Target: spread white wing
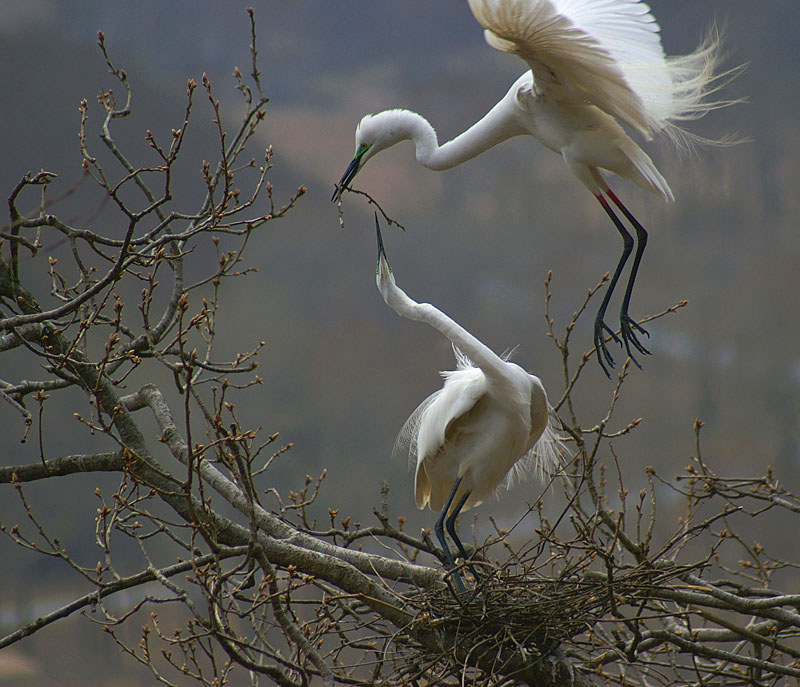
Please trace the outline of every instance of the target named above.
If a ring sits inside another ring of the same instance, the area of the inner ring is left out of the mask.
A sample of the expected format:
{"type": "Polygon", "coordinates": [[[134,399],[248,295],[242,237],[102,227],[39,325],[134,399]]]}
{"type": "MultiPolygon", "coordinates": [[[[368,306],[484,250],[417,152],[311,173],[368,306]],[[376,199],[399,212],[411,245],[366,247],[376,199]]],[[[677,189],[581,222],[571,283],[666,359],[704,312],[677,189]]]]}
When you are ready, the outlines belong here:
{"type": "Polygon", "coordinates": [[[638,0],[468,0],[476,20],[484,27],[487,42],[496,49],[518,55],[527,62],[533,73],[536,92],[551,97],[574,97],[591,103],[629,125],[649,139],[651,134],[669,127],[669,119],[690,119],[705,92],[704,88],[715,63],[717,43],[703,45],[692,55],[666,59],[660,42],[659,27],[646,4],[638,0]]]}

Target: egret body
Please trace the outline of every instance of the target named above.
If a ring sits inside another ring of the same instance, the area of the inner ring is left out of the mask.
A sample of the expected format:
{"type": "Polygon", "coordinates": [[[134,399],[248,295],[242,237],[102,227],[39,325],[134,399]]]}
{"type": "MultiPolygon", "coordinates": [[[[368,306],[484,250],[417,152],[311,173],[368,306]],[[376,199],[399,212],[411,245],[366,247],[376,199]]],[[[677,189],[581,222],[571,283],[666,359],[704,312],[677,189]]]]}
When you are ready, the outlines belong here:
{"type": "Polygon", "coordinates": [[[468,0],[472,12],[485,31],[485,39],[494,48],[519,55],[530,67],[483,118],[452,140],[440,145],[434,128],[421,115],[401,108],[363,117],[356,130],[356,154],[341,179],[333,198],[337,198],[371,157],[401,141],[410,139],[415,145],[417,162],[431,170],[446,170],[467,161],[511,137],[529,135],[560,156],[579,181],[595,196],[623,239],[623,251],[595,319],[594,338],[599,362],[606,374],[615,363],[606,346],[605,335],[622,342],[603,320],[609,302],[635,241],[614,209],[615,205],[636,233],[636,249],[620,311],[620,336],[631,359],[638,365],[630,347],[641,353],[649,353],[635,333],[647,333],[628,313],[632,291],[648,234],[610,188],[604,172],[609,171],[669,200],[675,199],[669,185],[649,157],[625,131],[623,124],[649,141],[656,133],[682,144],[694,138],[678,126],[680,122],[701,117],[710,110],[728,103],[708,99],[718,87],[719,38],[713,33],[690,55],[666,57],[661,46],[658,24],[642,0],[468,0]]]}
{"type": "MultiPolygon", "coordinates": [[[[405,424],[398,438],[398,445],[407,446],[415,471],[414,485],[416,505],[422,510],[427,506],[441,514],[434,527],[451,569],[455,564],[444,535],[445,524],[464,561],[468,558],[455,528],[455,520],[462,509],[478,505],[501,486],[508,487],[530,472],[547,473],[557,465],[559,442],[550,421],[551,416],[546,393],[540,379],[514,363],[505,360],[445,314],[430,304],[416,302],[397,286],[386,256],[378,227],[378,259],[376,282],[384,301],[402,317],[426,323],[439,331],[451,341],[457,358],[457,370],[442,373],[445,385],[421,403],[405,424]]],[[[455,571],[456,583],[463,589],[461,578],[455,571]]]]}

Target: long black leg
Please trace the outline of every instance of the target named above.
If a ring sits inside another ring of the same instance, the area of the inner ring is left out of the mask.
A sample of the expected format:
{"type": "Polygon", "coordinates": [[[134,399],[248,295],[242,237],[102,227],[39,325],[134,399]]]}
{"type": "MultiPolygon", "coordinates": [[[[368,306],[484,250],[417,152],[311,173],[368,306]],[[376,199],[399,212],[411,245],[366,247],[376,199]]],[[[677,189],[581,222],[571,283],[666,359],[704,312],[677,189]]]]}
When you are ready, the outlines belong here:
{"type": "Polygon", "coordinates": [[[447,544],[444,534],[444,522],[461,482],[460,476],[455,482],[448,498],[439,517],[436,521],[434,526],[434,530],[444,552],[446,561],[449,569],[453,571],[453,576],[460,591],[467,592],[458,570],[454,570],[455,566],[455,562],[447,544]]]}
{"type": "Polygon", "coordinates": [[[606,364],[613,368],[615,363],[607,348],[604,333],[608,333],[616,343],[621,345],[621,341],[611,329],[604,322],[605,313],[622,271],[633,249],[634,242],[632,237],[601,194],[597,194],[596,197],[605,211],[609,216],[623,239],[623,251],[605,294],[595,319],[594,328],[594,341],[597,352],[597,358],[600,365],[607,377],[611,377],[606,364]]]}
{"type": "Polygon", "coordinates": [[[649,355],[650,351],[643,346],[637,339],[635,330],[649,337],[649,333],[628,315],[628,309],[634,284],[638,271],[640,262],[646,246],[648,235],[644,228],[613,192],[609,188],[606,192],[608,196],[619,208],[636,231],[637,239],[637,246],[628,282],[622,302],[620,313],[621,334],[626,346],[626,350],[632,361],[638,365],[630,350],[630,343],[641,353],[649,355]]]}
{"type": "Polygon", "coordinates": [[[457,533],[456,526],[456,519],[467,500],[471,492],[466,492],[453,509],[452,512],[445,522],[447,530],[457,547],[461,556],[469,568],[475,578],[476,582],[480,581],[480,576],[473,565],[469,562],[469,558],[457,533]]]}

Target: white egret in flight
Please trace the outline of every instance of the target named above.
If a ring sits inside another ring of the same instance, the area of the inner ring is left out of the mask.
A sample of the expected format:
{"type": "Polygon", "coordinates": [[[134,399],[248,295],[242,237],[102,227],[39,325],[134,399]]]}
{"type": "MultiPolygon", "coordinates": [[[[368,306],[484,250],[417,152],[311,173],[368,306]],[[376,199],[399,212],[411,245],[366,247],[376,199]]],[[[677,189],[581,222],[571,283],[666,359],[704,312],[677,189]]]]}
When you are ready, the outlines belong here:
{"type": "Polygon", "coordinates": [[[659,28],[646,3],[639,0],[468,0],[472,12],[485,31],[486,41],[495,49],[519,55],[530,67],[482,119],[452,140],[440,146],[434,128],[420,115],[401,108],[363,117],[356,130],[356,154],[341,179],[332,199],[337,198],[372,156],[403,140],[414,141],[417,162],[433,171],[446,170],[467,161],[511,137],[528,134],[562,157],[567,166],[598,200],[623,239],[623,251],[595,319],[594,338],[598,359],[605,373],[615,364],[605,344],[606,332],[621,346],[620,338],[603,322],[606,310],[621,273],[633,249],[634,240],[611,205],[616,206],[633,227],[638,242],[620,310],[620,334],[629,357],[638,365],[630,349],[649,354],[635,333],[648,334],[628,313],[632,291],[648,234],[609,187],[604,172],[609,171],[669,200],[674,200],[671,189],[648,155],[627,135],[621,123],[648,140],[660,133],[679,144],[701,139],[681,130],[678,124],[729,103],[708,99],[721,85],[716,70],[719,60],[719,39],[714,31],[692,54],[666,57],[660,42],[659,28]]]}
{"type": "MultiPolygon", "coordinates": [[[[450,569],[455,563],[444,536],[445,525],[465,562],[469,560],[456,531],[456,518],[461,510],[478,505],[501,485],[507,488],[531,472],[546,474],[557,465],[560,444],[553,424],[545,390],[539,378],[528,373],[518,365],[502,358],[445,314],[430,304],[416,302],[397,286],[386,256],[376,215],[378,254],[376,282],[384,301],[402,317],[427,323],[451,340],[457,359],[457,370],[443,372],[444,386],[420,404],[405,424],[398,437],[397,447],[408,447],[411,461],[415,464],[415,500],[419,509],[442,510],[434,528],[450,569]]],[[[460,591],[465,590],[460,576],[456,570],[454,576],[460,591]]]]}

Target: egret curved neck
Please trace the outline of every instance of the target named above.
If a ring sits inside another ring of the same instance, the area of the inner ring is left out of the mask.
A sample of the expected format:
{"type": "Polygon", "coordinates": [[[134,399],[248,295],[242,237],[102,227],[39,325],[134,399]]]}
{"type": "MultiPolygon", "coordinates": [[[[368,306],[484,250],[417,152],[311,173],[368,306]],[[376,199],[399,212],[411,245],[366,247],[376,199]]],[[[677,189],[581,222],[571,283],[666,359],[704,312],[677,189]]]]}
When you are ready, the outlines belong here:
{"type": "Polygon", "coordinates": [[[527,133],[519,123],[513,105],[506,96],[499,102],[481,119],[457,137],[439,146],[422,146],[415,140],[417,146],[416,157],[418,162],[429,169],[439,171],[451,168],[469,160],[511,137],[527,133]]]}
{"type": "Polygon", "coordinates": [[[385,302],[402,317],[426,323],[439,331],[464,353],[470,360],[487,374],[496,379],[505,379],[508,374],[505,362],[486,345],[440,310],[428,303],[418,303],[412,299],[392,281],[382,279],[379,274],[377,281],[379,290],[385,302]]]}

